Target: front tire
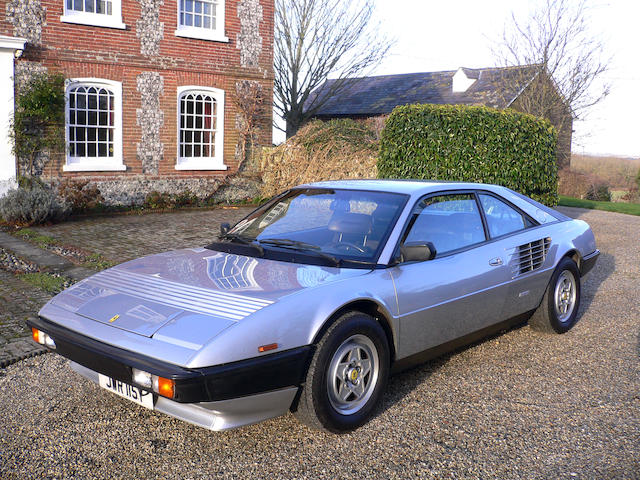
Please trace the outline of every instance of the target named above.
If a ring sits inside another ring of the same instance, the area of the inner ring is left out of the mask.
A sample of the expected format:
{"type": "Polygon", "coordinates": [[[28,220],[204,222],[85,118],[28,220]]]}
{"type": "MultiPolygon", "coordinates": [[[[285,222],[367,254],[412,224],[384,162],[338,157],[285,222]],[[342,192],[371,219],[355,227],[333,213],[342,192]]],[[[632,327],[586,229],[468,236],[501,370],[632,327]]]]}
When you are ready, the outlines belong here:
{"type": "Polygon", "coordinates": [[[357,312],[350,312],[337,319],[323,336],[318,344],[308,372],[295,414],[299,420],[312,428],[337,433],[344,433],[355,429],[370,420],[377,408],[389,376],[390,355],[387,337],[381,325],[370,316],[357,312]]]}
{"type": "Polygon", "coordinates": [[[533,329],[550,333],[564,333],[568,331],[575,325],[580,302],[581,292],[580,273],[576,264],[572,259],[565,257],[559,263],[552,277],[541,304],[535,312],[529,322],[533,329]]]}

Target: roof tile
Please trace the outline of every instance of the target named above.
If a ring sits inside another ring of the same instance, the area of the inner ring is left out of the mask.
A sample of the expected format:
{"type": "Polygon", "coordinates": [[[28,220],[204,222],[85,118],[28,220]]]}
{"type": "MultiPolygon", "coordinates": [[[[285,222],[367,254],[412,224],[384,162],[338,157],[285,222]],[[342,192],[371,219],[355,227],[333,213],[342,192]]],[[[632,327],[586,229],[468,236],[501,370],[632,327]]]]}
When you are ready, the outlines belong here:
{"type": "MultiPolygon", "coordinates": [[[[498,108],[503,108],[509,105],[535,76],[539,69],[537,65],[526,66],[477,69],[462,68],[466,75],[477,80],[464,92],[452,92],[452,79],[457,70],[436,72],[428,72],[355,78],[352,85],[345,87],[343,91],[320,107],[314,116],[373,116],[389,114],[396,106],[419,103],[481,105],[498,108]]],[[[313,105],[314,99],[322,97],[336,80],[329,79],[312,94],[307,105],[313,105]]]]}

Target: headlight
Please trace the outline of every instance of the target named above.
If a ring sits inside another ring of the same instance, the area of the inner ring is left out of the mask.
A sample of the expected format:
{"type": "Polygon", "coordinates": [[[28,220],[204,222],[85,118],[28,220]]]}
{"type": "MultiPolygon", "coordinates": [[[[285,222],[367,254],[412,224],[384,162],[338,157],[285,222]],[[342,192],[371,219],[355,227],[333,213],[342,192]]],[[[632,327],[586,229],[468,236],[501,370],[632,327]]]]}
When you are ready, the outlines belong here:
{"type": "Polygon", "coordinates": [[[152,376],[150,373],[134,368],[132,370],[132,378],[133,382],[145,388],[152,389],[153,385],[152,376]]]}
{"type": "Polygon", "coordinates": [[[169,398],[173,398],[175,393],[175,380],[160,377],[144,371],[132,367],[132,379],[133,383],[152,390],[162,396],[169,398]]]}

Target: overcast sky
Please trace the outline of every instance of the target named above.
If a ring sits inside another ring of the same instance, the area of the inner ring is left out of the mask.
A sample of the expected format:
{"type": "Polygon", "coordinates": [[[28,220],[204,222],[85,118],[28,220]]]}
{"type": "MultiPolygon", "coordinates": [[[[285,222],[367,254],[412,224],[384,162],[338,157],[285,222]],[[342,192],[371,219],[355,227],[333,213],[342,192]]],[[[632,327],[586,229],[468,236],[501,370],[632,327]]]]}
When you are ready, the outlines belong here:
{"type": "MultiPolygon", "coordinates": [[[[388,74],[457,69],[461,66],[476,68],[494,66],[496,62],[491,52],[492,42],[499,38],[514,9],[518,19],[541,1],[505,0],[450,0],[443,2],[424,0],[376,0],[378,17],[383,29],[398,40],[387,60],[376,69],[375,74],[388,74]]],[[[607,55],[614,57],[607,79],[611,85],[611,94],[591,111],[586,120],[574,123],[573,153],[613,154],[640,157],[640,4],[639,0],[611,0],[605,1],[590,1],[591,11],[590,18],[592,33],[601,37],[605,46],[607,55]]]]}
{"type": "MultiPolygon", "coordinates": [[[[384,32],[397,40],[387,59],[375,70],[374,74],[392,74],[456,69],[461,66],[472,68],[495,66],[497,62],[491,52],[492,43],[498,40],[514,9],[518,19],[526,16],[530,9],[540,4],[542,0],[449,0],[442,2],[430,0],[375,0],[377,17],[384,32]]],[[[606,80],[611,84],[611,94],[591,111],[585,120],[574,123],[573,153],[611,154],[640,157],[640,16],[640,0],[588,0],[591,8],[590,20],[592,33],[601,38],[605,46],[607,55],[614,58],[606,80]]]]}

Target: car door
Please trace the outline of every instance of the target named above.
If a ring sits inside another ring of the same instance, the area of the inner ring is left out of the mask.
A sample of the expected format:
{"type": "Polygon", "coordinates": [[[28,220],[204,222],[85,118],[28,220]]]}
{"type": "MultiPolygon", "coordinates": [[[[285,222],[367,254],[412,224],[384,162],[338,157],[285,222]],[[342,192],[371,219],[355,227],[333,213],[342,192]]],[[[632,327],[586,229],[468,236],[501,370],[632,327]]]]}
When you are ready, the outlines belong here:
{"type": "Polygon", "coordinates": [[[487,243],[487,234],[483,222],[478,201],[473,192],[440,193],[428,196],[417,202],[403,237],[403,242],[432,242],[438,254],[430,261],[399,264],[389,270],[394,280],[397,292],[400,329],[399,359],[454,340],[500,321],[506,286],[500,285],[502,276],[499,270],[500,265],[491,265],[496,256],[495,246],[487,243]]]}
{"type": "Polygon", "coordinates": [[[500,282],[509,286],[505,291],[505,299],[500,316],[505,319],[514,317],[536,308],[540,302],[552,273],[552,266],[547,259],[552,240],[548,227],[541,226],[516,207],[497,195],[489,192],[478,192],[478,196],[490,238],[495,247],[495,253],[501,264],[495,271],[500,274],[500,282]]]}

